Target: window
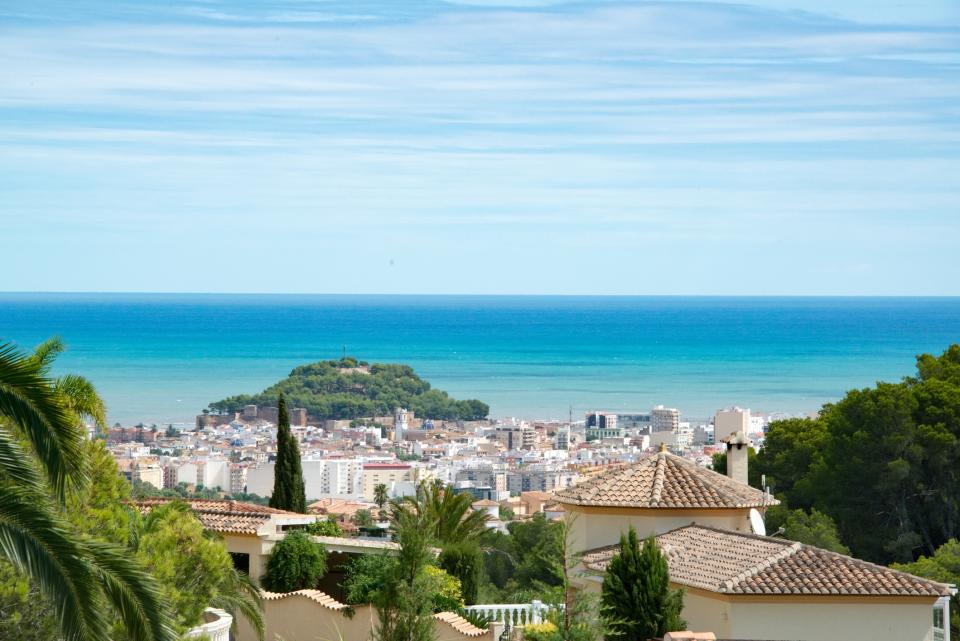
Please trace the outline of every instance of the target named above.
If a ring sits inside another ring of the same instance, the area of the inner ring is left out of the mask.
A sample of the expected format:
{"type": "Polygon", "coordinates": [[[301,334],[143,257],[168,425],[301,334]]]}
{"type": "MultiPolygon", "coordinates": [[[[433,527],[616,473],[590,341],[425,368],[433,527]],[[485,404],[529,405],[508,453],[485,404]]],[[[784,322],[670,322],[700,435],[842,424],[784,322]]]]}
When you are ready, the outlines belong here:
{"type": "Polygon", "coordinates": [[[234,553],[230,553],[235,568],[245,573],[249,574],[250,555],[247,553],[234,553]]]}

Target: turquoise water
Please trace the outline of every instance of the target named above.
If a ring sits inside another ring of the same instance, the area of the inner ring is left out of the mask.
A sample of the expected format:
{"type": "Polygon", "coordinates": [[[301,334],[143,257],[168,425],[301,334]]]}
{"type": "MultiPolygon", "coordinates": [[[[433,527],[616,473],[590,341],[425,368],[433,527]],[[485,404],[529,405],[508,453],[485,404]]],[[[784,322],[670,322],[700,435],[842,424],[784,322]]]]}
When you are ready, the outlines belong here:
{"type": "Polygon", "coordinates": [[[108,403],[110,420],[126,423],[188,421],[208,403],[231,394],[257,391],[287,374],[295,365],[348,353],[364,360],[408,363],[433,384],[459,398],[478,398],[489,403],[494,416],[565,418],[571,404],[576,415],[591,408],[639,412],[659,403],[679,407],[686,416],[705,417],[724,405],[737,404],[759,411],[807,412],[840,397],[846,389],[912,374],[915,353],[940,351],[960,339],[960,298],[447,297],[383,296],[55,294],[0,294],[0,337],[29,348],[54,333],[64,338],[70,350],[58,362],[59,370],[83,373],[95,382],[108,403]]]}

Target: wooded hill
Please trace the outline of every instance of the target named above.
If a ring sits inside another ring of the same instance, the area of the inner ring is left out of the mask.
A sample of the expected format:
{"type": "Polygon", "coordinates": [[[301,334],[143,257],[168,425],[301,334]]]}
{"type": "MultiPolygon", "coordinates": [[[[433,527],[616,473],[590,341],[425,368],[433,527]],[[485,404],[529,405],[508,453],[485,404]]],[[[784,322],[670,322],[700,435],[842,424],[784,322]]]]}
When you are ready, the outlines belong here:
{"type": "Polygon", "coordinates": [[[240,394],[209,404],[211,410],[223,412],[238,412],[245,405],[275,406],[280,392],[285,395],[288,407],[303,407],[313,417],[320,419],[350,419],[389,415],[399,406],[412,411],[420,418],[451,420],[477,420],[485,418],[489,412],[489,406],[478,400],[455,400],[443,391],[431,387],[430,383],[420,378],[410,366],[398,364],[371,364],[346,357],[339,360],[322,361],[294,368],[288,377],[257,394],[240,394]]]}

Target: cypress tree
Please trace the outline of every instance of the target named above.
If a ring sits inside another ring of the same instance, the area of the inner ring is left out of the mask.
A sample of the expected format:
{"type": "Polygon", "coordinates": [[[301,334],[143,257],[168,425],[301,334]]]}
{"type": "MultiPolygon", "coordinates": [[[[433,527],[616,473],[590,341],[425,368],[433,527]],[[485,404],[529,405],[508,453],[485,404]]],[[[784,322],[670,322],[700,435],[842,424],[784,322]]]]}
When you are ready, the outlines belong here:
{"type": "Polygon", "coordinates": [[[296,440],[291,433],[288,414],[284,397],[281,392],[278,402],[277,458],[275,464],[275,471],[274,488],[269,503],[270,507],[301,513],[306,513],[306,506],[305,489],[299,448],[296,440]]]}
{"type": "Polygon", "coordinates": [[[621,535],[619,553],[612,558],[603,581],[601,597],[601,614],[608,626],[606,637],[609,641],[644,641],[648,639],[661,637],[668,632],[685,629],[686,624],[681,618],[683,591],[670,589],[668,568],[666,559],[657,547],[653,535],[646,539],[641,550],[635,530],[631,527],[627,535],[621,535]]]}

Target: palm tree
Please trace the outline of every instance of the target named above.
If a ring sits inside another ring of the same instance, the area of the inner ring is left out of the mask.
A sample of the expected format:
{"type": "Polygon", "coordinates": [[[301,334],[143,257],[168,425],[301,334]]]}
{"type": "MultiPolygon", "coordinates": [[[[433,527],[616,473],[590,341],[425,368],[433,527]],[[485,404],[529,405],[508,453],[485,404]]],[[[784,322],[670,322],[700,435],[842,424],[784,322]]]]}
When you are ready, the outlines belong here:
{"type": "Polygon", "coordinates": [[[51,361],[62,348],[62,343],[56,340],[42,344],[35,354],[24,354],[9,343],[0,343],[0,556],[31,579],[56,607],[56,624],[65,641],[92,641],[108,638],[110,623],[119,617],[132,641],[173,641],[174,634],[154,581],[140,566],[121,550],[109,544],[79,538],[63,515],[63,505],[69,490],[82,487],[88,481],[80,424],[82,416],[93,417],[97,423],[103,425],[103,404],[87,380],[73,376],[53,379],[48,376],[51,361]],[[115,615],[106,614],[107,604],[115,610],[115,615]]]}
{"type": "Polygon", "coordinates": [[[393,503],[392,521],[396,524],[399,520],[399,512],[409,512],[416,516],[430,532],[434,541],[441,545],[457,542],[477,542],[486,531],[489,517],[485,511],[476,511],[472,510],[473,496],[467,493],[457,493],[451,485],[445,485],[438,480],[433,482],[422,482],[418,485],[416,497],[405,497],[393,503]]]}
{"type": "Polygon", "coordinates": [[[383,483],[378,483],[374,489],[374,500],[378,507],[382,516],[384,506],[389,499],[387,486],[383,483]]]}

